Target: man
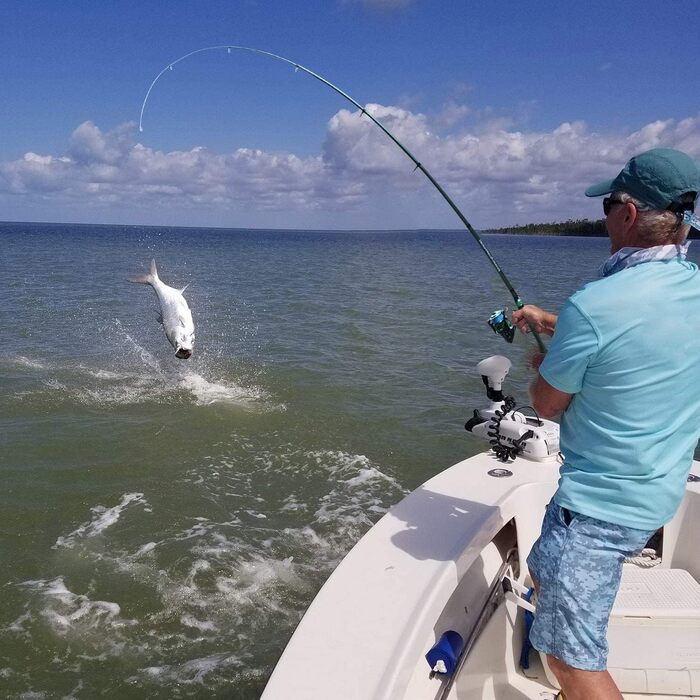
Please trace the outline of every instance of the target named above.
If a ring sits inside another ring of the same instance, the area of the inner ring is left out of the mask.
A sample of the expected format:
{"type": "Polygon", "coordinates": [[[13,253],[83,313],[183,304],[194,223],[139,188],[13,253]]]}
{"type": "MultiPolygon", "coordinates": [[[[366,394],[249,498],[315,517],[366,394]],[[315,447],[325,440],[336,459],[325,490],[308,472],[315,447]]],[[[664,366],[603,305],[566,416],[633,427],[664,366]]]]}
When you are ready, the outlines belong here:
{"type": "Polygon", "coordinates": [[[539,595],[531,637],[532,645],[545,653],[567,700],[606,700],[623,698],[606,669],[608,620],[620,582],[623,559],[640,551],[654,532],[672,518],[682,499],[700,429],[700,271],[685,259],[690,222],[700,230],[698,219],[691,216],[700,187],[700,172],[693,158],[673,149],[654,149],[632,158],[615,178],[586,189],[587,197],[606,195],[603,204],[612,255],[601,268],[602,278],[583,287],[567,300],[558,317],[531,305],[513,313],[513,321],[526,333],[530,322],[535,330],[554,336],[547,355],[537,355],[532,365],[540,370],[531,388],[532,402],[539,415],[549,418],[561,413],[561,447],[564,457],[558,489],[547,508],[541,534],[527,561],[539,595]]]}

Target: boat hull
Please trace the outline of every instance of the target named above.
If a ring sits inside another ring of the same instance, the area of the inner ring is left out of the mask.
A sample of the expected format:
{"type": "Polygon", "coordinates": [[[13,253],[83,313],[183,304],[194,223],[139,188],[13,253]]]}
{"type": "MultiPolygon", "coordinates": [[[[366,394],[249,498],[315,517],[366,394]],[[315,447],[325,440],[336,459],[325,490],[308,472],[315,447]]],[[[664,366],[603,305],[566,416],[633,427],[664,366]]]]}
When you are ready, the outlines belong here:
{"type": "MultiPolygon", "coordinates": [[[[539,534],[544,508],[557,488],[559,463],[555,460],[538,463],[519,458],[504,466],[491,454],[480,454],[457,464],[429,480],[389,511],[351,550],[318,593],[284,651],[265,689],[263,700],[346,698],[352,700],[419,698],[512,698],[535,697],[552,689],[537,657],[527,677],[517,666],[523,634],[522,610],[511,601],[502,602],[482,630],[449,694],[438,676],[431,679],[424,655],[446,629],[454,629],[468,639],[494,584],[494,579],[510,553],[513,558],[512,575],[522,582],[529,583],[525,559],[539,534]]],[[[684,567],[696,580],[700,579],[700,561],[688,538],[682,536],[691,522],[700,527],[700,485],[689,483],[687,497],[676,519],[665,529],[664,564],[684,567]]],[[[700,463],[695,462],[692,470],[700,476],[700,463]]]]}

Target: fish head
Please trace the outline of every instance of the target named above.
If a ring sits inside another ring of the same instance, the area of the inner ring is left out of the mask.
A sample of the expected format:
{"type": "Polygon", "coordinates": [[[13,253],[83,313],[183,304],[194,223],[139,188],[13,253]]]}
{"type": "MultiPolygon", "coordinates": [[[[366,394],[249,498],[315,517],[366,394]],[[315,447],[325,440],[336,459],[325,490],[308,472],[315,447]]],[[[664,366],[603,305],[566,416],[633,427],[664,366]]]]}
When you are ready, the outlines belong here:
{"type": "Polygon", "coordinates": [[[195,337],[194,332],[189,332],[185,329],[181,328],[177,330],[173,344],[176,350],[175,354],[178,359],[188,359],[192,356],[195,337]]]}

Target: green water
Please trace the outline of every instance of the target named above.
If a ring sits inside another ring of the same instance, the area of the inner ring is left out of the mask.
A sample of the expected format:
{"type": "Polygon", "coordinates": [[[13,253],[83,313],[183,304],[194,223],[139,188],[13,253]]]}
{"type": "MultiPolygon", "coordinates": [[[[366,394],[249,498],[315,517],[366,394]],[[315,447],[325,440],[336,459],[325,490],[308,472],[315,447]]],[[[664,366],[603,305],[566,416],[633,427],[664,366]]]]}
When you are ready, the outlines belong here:
{"type": "MultiPolygon", "coordinates": [[[[271,232],[0,224],[4,357],[0,373],[1,507],[0,696],[15,698],[257,698],[304,609],[343,555],[392,504],[433,474],[486,447],[462,429],[465,420],[485,399],[473,365],[488,354],[506,354],[515,362],[507,388],[523,399],[528,378],[524,357],[530,346],[522,337],[509,347],[484,323],[494,309],[511,301],[473,241],[460,232],[355,233],[271,232]],[[192,360],[178,361],[155,319],[156,297],[148,287],[127,284],[126,277],[145,270],[154,255],[165,283],[186,289],[198,336],[192,360]]],[[[608,247],[601,239],[488,236],[487,243],[524,298],[555,310],[572,290],[593,277],[608,247]]]]}

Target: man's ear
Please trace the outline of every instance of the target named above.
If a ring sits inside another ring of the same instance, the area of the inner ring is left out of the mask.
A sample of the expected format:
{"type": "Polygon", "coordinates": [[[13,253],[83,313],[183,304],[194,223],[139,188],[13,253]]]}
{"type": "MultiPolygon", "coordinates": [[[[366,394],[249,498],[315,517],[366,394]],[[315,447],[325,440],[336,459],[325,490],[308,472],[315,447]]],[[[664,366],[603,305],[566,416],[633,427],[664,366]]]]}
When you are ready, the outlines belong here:
{"type": "Polygon", "coordinates": [[[629,230],[634,224],[636,220],[638,212],[636,206],[631,202],[627,202],[625,205],[625,217],[623,223],[625,227],[625,231],[629,230]]]}
{"type": "Polygon", "coordinates": [[[622,237],[623,243],[622,247],[633,246],[638,245],[635,228],[635,223],[638,216],[638,211],[635,205],[628,201],[625,205],[625,213],[623,221],[621,222],[622,230],[622,237]]]}

